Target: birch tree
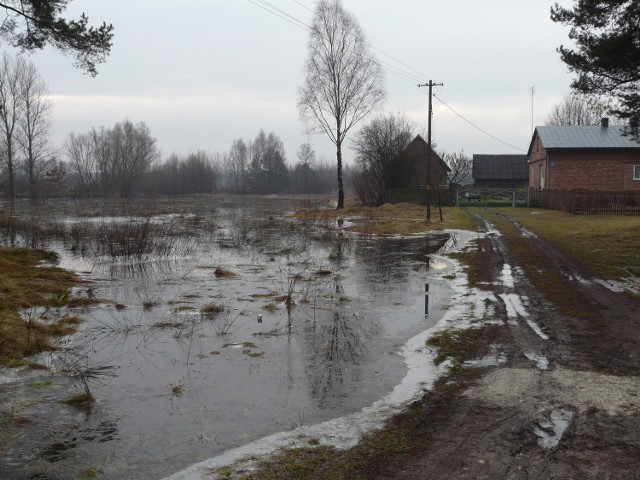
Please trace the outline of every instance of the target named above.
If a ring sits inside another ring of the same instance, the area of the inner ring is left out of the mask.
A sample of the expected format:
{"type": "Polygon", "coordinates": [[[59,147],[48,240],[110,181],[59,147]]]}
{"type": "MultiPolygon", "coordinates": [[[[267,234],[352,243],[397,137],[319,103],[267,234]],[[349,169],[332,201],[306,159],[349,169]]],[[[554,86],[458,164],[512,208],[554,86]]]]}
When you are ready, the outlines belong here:
{"type": "Polygon", "coordinates": [[[20,100],[19,89],[20,80],[24,69],[24,60],[20,58],[15,58],[4,52],[0,66],[0,132],[2,149],[8,180],[8,196],[12,202],[15,197],[15,176],[17,152],[17,131],[19,119],[22,114],[22,104],[20,100]]]}
{"type": "Polygon", "coordinates": [[[319,0],[316,7],[310,31],[304,83],[299,89],[298,107],[302,119],[310,122],[310,130],[325,133],[336,147],[338,190],[338,199],[337,208],[344,208],[344,202],[342,145],[348,132],[361,120],[381,105],[385,97],[383,69],[371,53],[365,36],[355,17],[344,9],[340,0],[319,0]]]}
{"type": "Polygon", "coordinates": [[[16,122],[18,131],[17,140],[23,159],[22,165],[28,180],[31,200],[35,200],[38,195],[38,183],[42,174],[48,167],[52,158],[52,153],[49,145],[50,119],[52,108],[52,104],[48,94],[48,87],[33,64],[26,61],[23,65],[22,74],[18,82],[18,90],[19,100],[22,104],[22,113],[16,122]]]}

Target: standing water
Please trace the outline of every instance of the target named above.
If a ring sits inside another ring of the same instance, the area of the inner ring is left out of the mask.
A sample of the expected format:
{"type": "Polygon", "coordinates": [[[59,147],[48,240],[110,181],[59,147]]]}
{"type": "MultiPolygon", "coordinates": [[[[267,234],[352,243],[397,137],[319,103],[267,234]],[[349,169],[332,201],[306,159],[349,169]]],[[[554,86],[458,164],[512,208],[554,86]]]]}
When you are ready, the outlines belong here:
{"type": "Polygon", "coordinates": [[[407,372],[400,349],[409,339],[432,326],[441,316],[449,289],[431,275],[429,257],[449,240],[447,233],[407,238],[384,238],[351,234],[326,219],[296,220],[290,199],[227,199],[216,197],[200,204],[192,200],[140,206],[65,206],[58,218],[47,212],[31,211],[13,241],[53,249],[59,253],[62,267],[80,272],[88,282],[75,293],[101,299],[100,304],[77,311],[87,324],[55,352],[31,360],[46,369],[0,370],[0,479],[75,478],[95,472],[108,479],[157,479],[270,434],[314,424],[355,412],[388,394],[407,372]],[[62,402],[86,386],[97,400],[91,407],[78,408],[62,402]],[[50,225],[49,233],[35,226],[50,225]]]}

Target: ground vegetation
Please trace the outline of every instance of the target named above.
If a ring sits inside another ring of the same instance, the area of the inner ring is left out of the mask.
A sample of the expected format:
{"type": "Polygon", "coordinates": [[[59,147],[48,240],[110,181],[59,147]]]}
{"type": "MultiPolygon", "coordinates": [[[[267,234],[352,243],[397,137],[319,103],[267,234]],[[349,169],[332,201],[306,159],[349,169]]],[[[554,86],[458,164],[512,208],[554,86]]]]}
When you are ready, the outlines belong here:
{"type": "Polygon", "coordinates": [[[16,249],[0,247],[0,268],[3,272],[0,278],[0,365],[16,366],[22,364],[25,358],[44,351],[49,351],[55,348],[52,339],[75,332],[79,320],[75,316],[51,317],[46,314],[48,310],[79,303],[71,297],[69,290],[82,282],[74,273],[51,266],[43,266],[42,262],[55,263],[57,257],[53,253],[35,249],[16,249]]]}

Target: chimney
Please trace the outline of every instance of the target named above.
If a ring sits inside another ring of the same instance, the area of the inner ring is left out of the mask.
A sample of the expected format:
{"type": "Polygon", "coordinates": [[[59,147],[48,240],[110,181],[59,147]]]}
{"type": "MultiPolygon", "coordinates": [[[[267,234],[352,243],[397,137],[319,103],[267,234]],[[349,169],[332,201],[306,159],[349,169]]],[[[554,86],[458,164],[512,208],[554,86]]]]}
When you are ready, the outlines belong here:
{"type": "Polygon", "coordinates": [[[601,126],[604,128],[608,128],[609,124],[609,118],[605,117],[601,118],[601,126]]]}

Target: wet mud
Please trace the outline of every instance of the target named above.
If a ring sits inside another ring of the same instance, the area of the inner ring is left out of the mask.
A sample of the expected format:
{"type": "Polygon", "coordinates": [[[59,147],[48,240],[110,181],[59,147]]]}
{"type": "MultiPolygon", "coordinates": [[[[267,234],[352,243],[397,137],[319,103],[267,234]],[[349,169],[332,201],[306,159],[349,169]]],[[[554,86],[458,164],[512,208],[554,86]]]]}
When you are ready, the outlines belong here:
{"type": "Polygon", "coordinates": [[[399,452],[362,462],[357,473],[366,479],[635,479],[640,468],[640,380],[638,376],[640,335],[640,302],[631,295],[606,288],[590,277],[584,267],[544,240],[521,230],[507,217],[481,211],[476,217],[479,229],[488,235],[478,243],[476,284],[494,306],[485,310],[484,326],[470,333],[475,349],[463,353],[463,358],[474,357],[463,371],[452,376],[454,383],[443,383],[394,420],[411,440],[411,445],[399,452]],[[508,265],[513,275],[505,277],[503,265],[508,265]]]}

